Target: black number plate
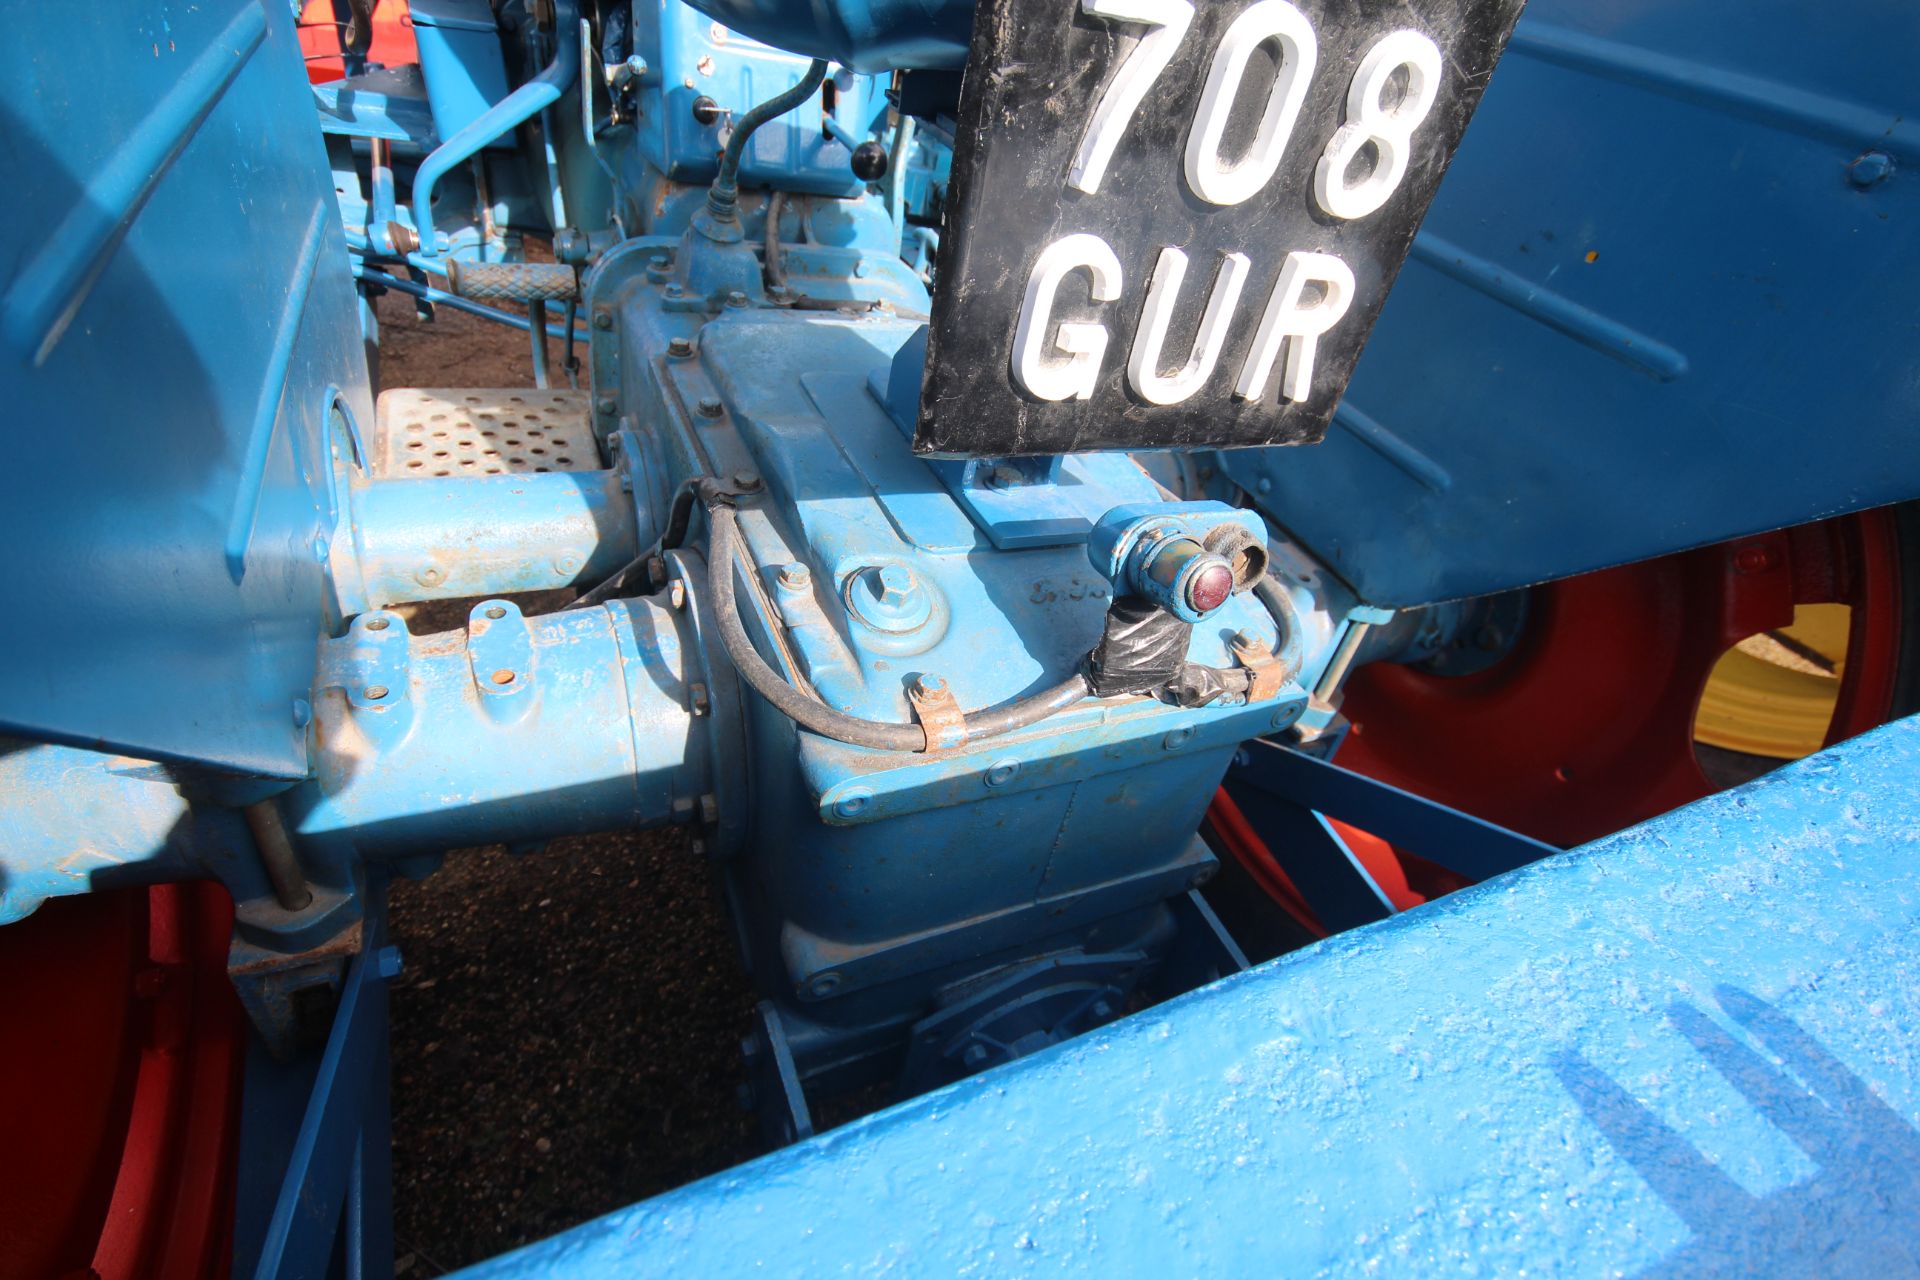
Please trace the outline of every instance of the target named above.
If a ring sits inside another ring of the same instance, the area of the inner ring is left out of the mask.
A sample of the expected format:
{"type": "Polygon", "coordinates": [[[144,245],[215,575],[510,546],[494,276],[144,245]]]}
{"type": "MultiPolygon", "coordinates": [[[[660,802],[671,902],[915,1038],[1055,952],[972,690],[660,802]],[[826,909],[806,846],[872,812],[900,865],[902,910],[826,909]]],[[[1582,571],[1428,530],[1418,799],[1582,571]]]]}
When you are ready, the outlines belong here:
{"type": "Polygon", "coordinates": [[[1199,447],[1317,442],[1525,0],[1227,0],[979,0],[965,78],[915,449],[943,454],[1010,455],[1106,448],[1199,447]]]}

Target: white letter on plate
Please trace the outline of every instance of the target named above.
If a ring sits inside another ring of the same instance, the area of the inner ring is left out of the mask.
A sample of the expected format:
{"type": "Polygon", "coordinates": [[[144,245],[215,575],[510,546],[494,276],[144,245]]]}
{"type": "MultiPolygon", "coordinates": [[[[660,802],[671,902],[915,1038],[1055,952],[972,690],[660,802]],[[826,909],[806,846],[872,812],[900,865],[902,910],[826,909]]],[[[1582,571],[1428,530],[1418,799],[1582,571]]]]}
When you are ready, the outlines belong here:
{"type": "Polygon", "coordinates": [[[1169,63],[1189,28],[1194,10],[1189,0],[1082,0],[1081,9],[1089,16],[1147,25],[1151,29],[1139,39],[1102,95],[1089,121],[1069,173],[1068,185],[1089,194],[1097,193],[1108,163],[1124,131],[1148,91],[1169,63]]]}
{"type": "Polygon", "coordinates": [[[1241,203],[1261,190],[1277,170],[1309,87],[1317,59],[1317,38],[1307,19],[1288,0],[1258,0],[1237,17],[1220,37],[1195,115],[1185,153],[1185,173],[1189,186],[1197,196],[1215,205],[1229,206],[1241,203]],[[1219,148],[1253,51],[1270,39],[1278,42],[1282,56],[1255,137],[1244,156],[1230,166],[1221,161],[1219,148]]]}
{"type": "Polygon", "coordinates": [[[1069,354],[1065,361],[1043,361],[1054,302],[1063,278],[1073,271],[1085,268],[1091,277],[1091,296],[1095,302],[1110,302],[1120,297],[1122,269],[1112,249],[1097,236],[1078,232],[1058,240],[1042,251],[1032,270],[1014,339],[1012,375],[1021,388],[1041,400],[1089,399],[1096,385],[1109,334],[1104,324],[1065,321],[1059,325],[1052,349],[1069,354]]]}
{"type": "Polygon", "coordinates": [[[1243,399],[1258,399],[1263,395],[1283,340],[1288,348],[1280,389],[1280,400],[1302,402],[1309,398],[1317,337],[1331,329],[1347,312],[1355,292],[1355,279],[1349,267],[1339,258],[1324,253],[1295,251],[1287,254],[1234,392],[1243,399]],[[1322,285],[1323,295],[1310,305],[1301,306],[1307,286],[1313,283],[1322,285]]]}
{"type": "Polygon", "coordinates": [[[1159,255],[1128,364],[1128,381],[1135,392],[1151,404],[1170,405],[1188,399],[1211,375],[1227,336],[1228,324],[1251,264],[1247,256],[1238,252],[1225,254],[1184,367],[1169,376],[1160,374],[1162,349],[1189,262],[1185,253],[1175,246],[1165,246],[1159,255]]]}

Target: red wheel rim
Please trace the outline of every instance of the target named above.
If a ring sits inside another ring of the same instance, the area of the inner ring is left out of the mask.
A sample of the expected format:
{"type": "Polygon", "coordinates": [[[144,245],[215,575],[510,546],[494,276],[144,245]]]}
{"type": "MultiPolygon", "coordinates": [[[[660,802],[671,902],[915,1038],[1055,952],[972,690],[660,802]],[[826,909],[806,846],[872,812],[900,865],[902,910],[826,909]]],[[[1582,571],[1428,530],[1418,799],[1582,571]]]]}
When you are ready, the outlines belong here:
{"type": "Polygon", "coordinates": [[[224,1275],[228,1267],[244,1026],[225,968],[232,917],[231,901],[217,884],[183,884],[118,890],[47,902],[29,919],[0,929],[0,970],[8,996],[8,1051],[0,1057],[0,1088],[10,1100],[0,1165],[0,1275],[25,1277],[199,1277],[224,1275]]]}
{"type": "MultiPolygon", "coordinates": [[[[1525,632],[1513,652],[1486,672],[1447,678],[1384,662],[1359,670],[1349,682],[1343,710],[1354,726],[1338,757],[1342,765],[1559,846],[1581,844],[1704,796],[1714,790],[1694,750],[1692,725],[1701,692],[1719,656],[1747,636],[1788,626],[1796,604],[1843,603],[1853,607],[1847,662],[1828,736],[1829,744],[1884,723],[1891,715],[1903,645],[1900,555],[1893,515],[1878,510],[1548,583],[1533,591],[1525,632]]],[[[1350,845],[1397,907],[1412,905],[1466,883],[1373,838],[1345,828],[1350,845]]],[[[1220,821],[1220,800],[1209,814],[1221,845],[1244,866],[1272,860],[1255,835],[1220,821]]],[[[1253,878],[1291,916],[1303,905],[1253,878]]]]}
{"type": "Polygon", "coordinates": [[[1901,645],[1899,564],[1890,515],[1872,512],[1576,577],[1536,589],[1527,630],[1515,652],[1487,672],[1451,679],[1383,663],[1355,673],[1344,708],[1356,729],[1340,752],[1341,764],[1552,843],[1579,845],[1712,792],[1693,747],[1693,721],[1701,691],[1719,656],[1746,636],[1791,625],[1795,604],[1834,602],[1853,606],[1850,655],[1829,742],[1863,731],[1889,718],[1901,645]]]}

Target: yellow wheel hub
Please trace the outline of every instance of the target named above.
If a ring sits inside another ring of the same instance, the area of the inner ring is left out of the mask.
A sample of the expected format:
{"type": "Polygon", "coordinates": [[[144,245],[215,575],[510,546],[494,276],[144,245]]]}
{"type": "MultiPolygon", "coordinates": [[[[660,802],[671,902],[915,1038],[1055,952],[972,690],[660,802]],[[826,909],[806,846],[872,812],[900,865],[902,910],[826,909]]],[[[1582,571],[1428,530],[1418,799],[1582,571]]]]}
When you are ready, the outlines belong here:
{"type": "Polygon", "coordinates": [[[1718,748],[1779,759],[1796,759],[1819,750],[1824,744],[1838,699],[1850,632],[1851,608],[1842,604],[1796,605],[1793,624],[1784,630],[1748,637],[1718,659],[1696,710],[1694,734],[1696,741],[1718,748]]]}

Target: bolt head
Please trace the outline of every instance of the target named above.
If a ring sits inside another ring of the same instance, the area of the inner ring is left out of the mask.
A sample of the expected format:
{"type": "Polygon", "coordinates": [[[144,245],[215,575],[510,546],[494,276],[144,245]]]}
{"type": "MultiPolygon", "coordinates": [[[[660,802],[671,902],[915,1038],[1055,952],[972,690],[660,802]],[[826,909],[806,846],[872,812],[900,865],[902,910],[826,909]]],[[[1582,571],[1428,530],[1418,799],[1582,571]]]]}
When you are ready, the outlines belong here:
{"type": "Polygon", "coordinates": [[[1891,157],[1880,151],[1870,151],[1857,158],[1849,167],[1848,180],[1858,188],[1866,188],[1875,185],[1890,175],[1894,166],[1891,157]]]}
{"type": "Polygon", "coordinates": [[[726,298],[726,306],[733,308],[745,308],[748,304],[748,297],[743,291],[730,291],[726,298]]]}
{"type": "Polygon", "coordinates": [[[985,1064],[989,1056],[989,1050],[983,1045],[975,1043],[967,1048],[962,1056],[963,1065],[969,1068],[979,1068],[985,1064]]]}
{"type": "Polygon", "coordinates": [[[1018,467],[1011,464],[1001,463],[992,467],[983,478],[987,486],[996,490],[1015,488],[1021,484],[1023,477],[1018,467]]]}
{"type": "Polygon", "coordinates": [[[779,574],[779,581],[782,586],[794,590],[805,590],[810,584],[810,570],[806,564],[798,562],[792,562],[782,567],[779,574]]]}
{"type": "Polygon", "coordinates": [[[612,416],[617,410],[617,403],[611,398],[603,396],[597,403],[598,412],[603,415],[612,416]]]}
{"type": "Polygon", "coordinates": [[[947,681],[941,676],[930,673],[926,673],[917,677],[916,684],[918,691],[925,695],[938,695],[946,693],[949,688],[947,681]]]}
{"type": "Polygon", "coordinates": [[[902,605],[913,588],[913,578],[910,571],[900,565],[888,565],[880,568],[874,576],[877,597],[883,605],[902,605]]]}
{"type": "Polygon", "coordinates": [[[736,488],[745,491],[757,491],[761,488],[762,480],[758,473],[750,469],[742,469],[734,471],[732,479],[736,488]]]}
{"type": "Polygon", "coordinates": [[[720,416],[723,410],[721,402],[716,398],[710,396],[700,398],[697,402],[697,410],[703,417],[716,418],[720,416]]]}
{"type": "Polygon", "coordinates": [[[846,598],[851,611],[860,621],[877,630],[891,634],[907,634],[928,623],[934,612],[934,593],[918,581],[912,571],[902,564],[890,563],[865,568],[857,572],[847,583],[846,598]]]}
{"type": "Polygon", "coordinates": [[[670,339],[668,346],[668,355],[678,358],[684,358],[690,356],[693,351],[693,342],[688,338],[683,336],[670,339]]]}
{"type": "Polygon", "coordinates": [[[611,312],[605,309],[596,309],[593,318],[594,327],[601,330],[610,330],[613,326],[613,318],[611,312]]]}

